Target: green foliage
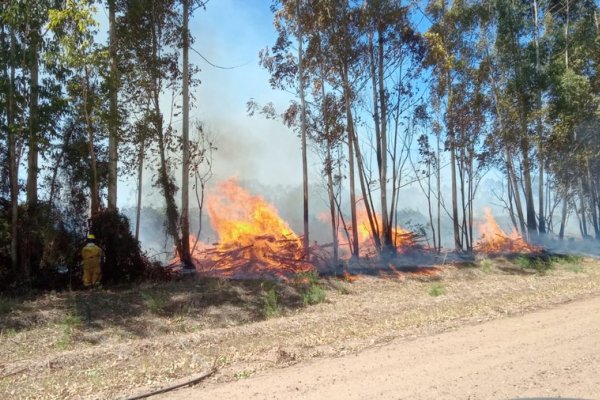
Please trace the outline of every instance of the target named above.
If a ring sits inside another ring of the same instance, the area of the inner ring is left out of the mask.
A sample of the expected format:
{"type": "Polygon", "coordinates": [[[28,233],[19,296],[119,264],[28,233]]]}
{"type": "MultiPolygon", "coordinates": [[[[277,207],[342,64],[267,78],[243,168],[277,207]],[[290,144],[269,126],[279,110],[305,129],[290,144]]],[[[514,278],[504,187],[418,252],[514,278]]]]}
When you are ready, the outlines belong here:
{"type": "Polygon", "coordinates": [[[429,295],[433,297],[437,297],[445,294],[446,292],[444,286],[438,283],[431,285],[428,291],[429,295]]]}
{"type": "Polygon", "coordinates": [[[326,299],[326,291],[321,285],[318,273],[314,271],[297,274],[294,279],[295,285],[299,287],[303,302],[304,305],[312,305],[324,302],[326,299]]]}
{"type": "Polygon", "coordinates": [[[15,299],[7,297],[0,295],[0,316],[6,314],[10,313],[16,307],[18,303],[15,299]]]}
{"type": "Polygon", "coordinates": [[[551,258],[545,258],[525,255],[521,255],[515,258],[514,263],[523,269],[528,269],[533,270],[540,274],[544,274],[553,268],[553,262],[551,258]]]}
{"type": "Polygon", "coordinates": [[[271,282],[265,282],[260,286],[263,286],[264,293],[262,301],[263,305],[262,311],[264,316],[268,318],[274,317],[279,315],[281,311],[281,308],[279,304],[279,298],[278,294],[276,290],[276,286],[271,282]]]}
{"type": "Polygon", "coordinates": [[[326,300],[326,291],[319,285],[310,285],[302,294],[303,303],[306,305],[312,305],[321,303],[326,300]]]}
{"type": "Polygon", "coordinates": [[[95,215],[92,221],[92,231],[95,235],[99,245],[103,249],[105,258],[103,265],[103,281],[112,283],[121,282],[130,282],[138,280],[143,276],[146,269],[150,267],[149,263],[141,251],[139,242],[135,240],[131,232],[128,219],[121,214],[105,210],[95,215]]]}
{"type": "Polygon", "coordinates": [[[74,331],[82,324],[81,316],[70,314],[65,315],[59,323],[58,326],[61,331],[61,335],[57,341],[56,346],[61,349],[65,349],[71,342],[74,331]]]}
{"type": "Polygon", "coordinates": [[[165,308],[168,304],[170,299],[169,295],[165,292],[158,290],[147,289],[141,292],[141,296],[144,301],[145,305],[151,313],[159,315],[159,314],[163,313],[165,308]]]}
{"type": "Polygon", "coordinates": [[[492,267],[493,267],[494,263],[493,261],[487,258],[483,259],[478,263],[484,272],[489,273],[492,271],[492,267]]]}

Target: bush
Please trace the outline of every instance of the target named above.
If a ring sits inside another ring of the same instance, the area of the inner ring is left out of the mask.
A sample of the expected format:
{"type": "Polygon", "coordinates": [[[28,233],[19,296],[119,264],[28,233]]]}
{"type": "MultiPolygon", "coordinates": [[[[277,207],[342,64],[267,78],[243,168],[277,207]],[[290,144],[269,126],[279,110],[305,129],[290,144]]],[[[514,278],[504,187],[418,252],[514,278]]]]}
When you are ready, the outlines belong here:
{"type": "Polygon", "coordinates": [[[138,280],[143,276],[147,268],[150,268],[150,264],[141,251],[139,241],[136,240],[131,233],[128,219],[124,215],[106,210],[95,215],[92,220],[92,233],[96,236],[97,244],[103,249],[104,255],[104,262],[102,268],[103,278],[103,282],[111,283],[124,282],[130,282],[138,280]]]}

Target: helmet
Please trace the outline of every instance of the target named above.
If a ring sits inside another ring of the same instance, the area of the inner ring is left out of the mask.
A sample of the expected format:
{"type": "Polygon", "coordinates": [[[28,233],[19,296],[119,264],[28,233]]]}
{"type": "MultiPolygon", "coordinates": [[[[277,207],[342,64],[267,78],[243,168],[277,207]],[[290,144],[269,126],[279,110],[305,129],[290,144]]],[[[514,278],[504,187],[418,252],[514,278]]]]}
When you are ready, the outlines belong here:
{"type": "Polygon", "coordinates": [[[94,234],[88,234],[87,237],[88,240],[94,240],[96,239],[94,234]]]}

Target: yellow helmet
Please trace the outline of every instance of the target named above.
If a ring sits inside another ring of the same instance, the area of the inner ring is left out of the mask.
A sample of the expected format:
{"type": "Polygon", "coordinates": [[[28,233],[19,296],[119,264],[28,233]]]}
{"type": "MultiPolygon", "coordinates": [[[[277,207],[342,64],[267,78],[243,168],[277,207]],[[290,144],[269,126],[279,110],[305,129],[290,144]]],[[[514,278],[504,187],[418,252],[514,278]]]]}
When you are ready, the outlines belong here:
{"type": "Polygon", "coordinates": [[[96,239],[94,234],[88,234],[87,237],[87,239],[91,240],[95,240],[96,239]]]}

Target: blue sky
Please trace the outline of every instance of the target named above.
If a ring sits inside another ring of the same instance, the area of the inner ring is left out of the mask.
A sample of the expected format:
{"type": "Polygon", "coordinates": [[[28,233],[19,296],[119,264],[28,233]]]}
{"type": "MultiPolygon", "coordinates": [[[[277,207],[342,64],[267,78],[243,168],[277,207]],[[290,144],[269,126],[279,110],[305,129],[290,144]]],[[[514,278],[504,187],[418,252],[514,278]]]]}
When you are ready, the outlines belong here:
{"type": "MultiPolygon", "coordinates": [[[[190,28],[195,40],[193,47],[212,63],[222,66],[240,66],[233,69],[221,69],[212,67],[193,51],[190,52],[190,62],[200,67],[201,71],[197,76],[202,84],[192,90],[195,100],[190,111],[192,121],[201,121],[215,139],[218,150],[214,155],[214,183],[232,176],[237,176],[242,180],[252,180],[271,185],[285,185],[296,186],[301,184],[300,142],[292,131],[279,122],[266,120],[259,116],[249,117],[246,111],[246,102],[253,98],[262,105],[272,100],[281,111],[288,103],[290,95],[271,89],[268,82],[269,74],[259,66],[258,54],[261,49],[274,43],[275,33],[269,0],[210,0],[205,10],[197,10],[190,22],[190,28]]],[[[122,184],[123,189],[119,194],[119,207],[127,207],[135,204],[135,193],[122,184]]],[[[151,187],[150,182],[146,182],[144,195],[151,204],[162,205],[162,199],[157,191],[151,187]]],[[[170,101],[165,96],[163,108],[167,114],[170,101]]],[[[104,23],[100,29],[105,29],[104,23]]]]}

